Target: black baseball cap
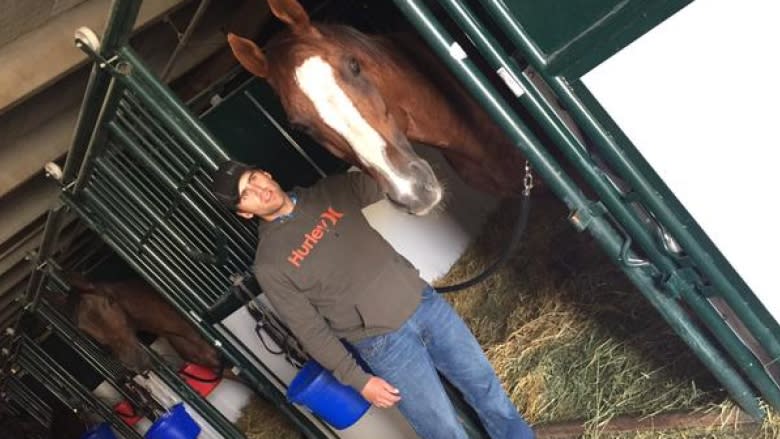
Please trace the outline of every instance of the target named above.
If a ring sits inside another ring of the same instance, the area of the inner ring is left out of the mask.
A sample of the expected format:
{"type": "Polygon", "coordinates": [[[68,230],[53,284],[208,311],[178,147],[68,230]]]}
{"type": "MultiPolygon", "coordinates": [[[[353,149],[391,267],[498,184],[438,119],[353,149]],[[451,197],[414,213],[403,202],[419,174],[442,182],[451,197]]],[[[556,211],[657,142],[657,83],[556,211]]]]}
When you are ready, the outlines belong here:
{"type": "Polygon", "coordinates": [[[218,168],[212,175],[213,181],[211,189],[216,198],[227,207],[233,210],[236,210],[239,199],[238,187],[240,178],[246,172],[256,168],[231,159],[220,164],[218,168]]]}

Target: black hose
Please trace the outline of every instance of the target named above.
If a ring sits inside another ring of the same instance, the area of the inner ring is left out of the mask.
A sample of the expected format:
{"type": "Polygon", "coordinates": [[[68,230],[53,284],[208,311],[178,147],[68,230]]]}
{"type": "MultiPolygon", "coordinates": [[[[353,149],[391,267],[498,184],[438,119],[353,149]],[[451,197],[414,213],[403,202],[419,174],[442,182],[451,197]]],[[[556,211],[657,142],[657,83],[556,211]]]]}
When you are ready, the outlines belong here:
{"type": "Polygon", "coordinates": [[[447,293],[465,289],[470,287],[484,280],[495,272],[498,267],[507,261],[518,245],[527,225],[530,209],[530,193],[521,195],[521,205],[518,218],[517,218],[510,241],[504,249],[503,253],[487,268],[483,272],[471,279],[457,284],[434,288],[440,293],[447,293]]]}

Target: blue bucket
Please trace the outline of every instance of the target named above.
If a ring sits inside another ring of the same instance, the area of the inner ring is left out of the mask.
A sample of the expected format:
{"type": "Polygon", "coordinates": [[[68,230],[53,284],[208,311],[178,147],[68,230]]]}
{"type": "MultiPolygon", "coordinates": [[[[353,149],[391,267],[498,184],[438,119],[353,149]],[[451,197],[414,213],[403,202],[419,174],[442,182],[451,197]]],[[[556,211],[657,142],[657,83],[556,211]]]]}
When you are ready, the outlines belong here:
{"type": "Polygon", "coordinates": [[[109,424],[104,422],[91,428],[84,433],[81,437],[81,439],[117,439],[113,432],[109,424]]]}
{"type": "Polygon", "coordinates": [[[180,403],[173,406],[169,411],[162,415],[154,422],[145,435],[145,439],[196,439],[202,429],[199,426],[186,411],[183,404],[180,403]]]}
{"type": "Polygon", "coordinates": [[[370,404],[356,391],[352,387],[341,384],[327,371],[322,368],[317,362],[311,360],[306,363],[293,380],[287,390],[287,398],[292,402],[304,405],[335,428],[341,430],[353,425],[369,408],[370,404]]]}

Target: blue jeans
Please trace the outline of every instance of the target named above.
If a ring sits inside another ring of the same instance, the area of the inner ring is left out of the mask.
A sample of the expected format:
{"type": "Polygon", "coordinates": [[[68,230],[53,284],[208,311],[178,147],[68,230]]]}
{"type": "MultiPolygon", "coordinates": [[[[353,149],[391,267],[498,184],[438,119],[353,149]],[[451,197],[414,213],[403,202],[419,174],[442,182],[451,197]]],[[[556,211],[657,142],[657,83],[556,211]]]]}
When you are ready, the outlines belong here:
{"type": "Polygon", "coordinates": [[[437,374],[437,370],[462,392],[467,402],[475,409],[491,439],[534,439],[534,433],[521,417],[501,386],[496,375],[476,339],[460,317],[432,288],[428,287],[423,291],[421,302],[411,317],[398,329],[389,333],[364,339],[352,344],[375,374],[399,389],[401,398],[399,408],[420,437],[426,439],[467,439],[467,434],[462,426],[437,374]]]}

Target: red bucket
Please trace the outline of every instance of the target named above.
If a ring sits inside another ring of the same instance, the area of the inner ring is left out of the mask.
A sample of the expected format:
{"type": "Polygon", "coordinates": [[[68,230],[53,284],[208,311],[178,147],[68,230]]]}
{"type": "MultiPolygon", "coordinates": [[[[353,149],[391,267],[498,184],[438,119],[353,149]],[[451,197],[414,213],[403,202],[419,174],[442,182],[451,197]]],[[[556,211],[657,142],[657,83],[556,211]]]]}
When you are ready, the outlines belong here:
{"type": "Polygon", "coordinates": [[[179,376],[191,387],[203,397],[208,396],[219,384],[222,379],[215,371],[207,367],[193,363],[185,363],[183,367],[179,371],[179,376]]]}
{"type": "Polygon", "coordinates": [[[130,426],[134,426],[141,420],[141,416],[137,415],[133,406],[126,400],[123,400],[114,405],[113,410],[126,424],[130,426]]]}

